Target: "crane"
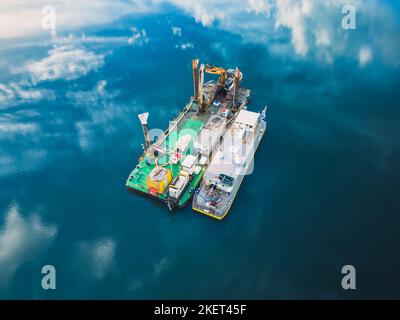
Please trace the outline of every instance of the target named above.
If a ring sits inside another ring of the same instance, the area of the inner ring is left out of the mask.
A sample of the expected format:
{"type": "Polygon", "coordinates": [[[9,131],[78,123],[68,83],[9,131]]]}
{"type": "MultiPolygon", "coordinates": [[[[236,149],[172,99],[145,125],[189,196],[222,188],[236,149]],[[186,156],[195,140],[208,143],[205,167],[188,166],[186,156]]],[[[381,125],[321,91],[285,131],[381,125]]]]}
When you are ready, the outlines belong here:
{"type": "Polygon", "coordinates": [[[217,67],[213,65],[205,64],[201,64],[200,68],[199,91],[199,97],[198,97],[200,109],[199,107],[199,112],[203,112],[208,109],[207,108],[211,101],[207,101],[206,106],[202,105],[204,104],[203,90],[204,76],[205,73],[211,74],[215,74],[220,76],[219,80],[219,84],[221,87],[225,87],[227,77],[227,73],[225,69],[221,67],[217,67]]]}
{"type": "Polygon", "coordinates": [[[207,64],[205,65],[204,66],[204,72],[211,74],[215,74],[220,75],[219,84],[224,87],[227,77],[227,73],[225,69],[221,67],[217,67],[212,65],[207,64]]]}

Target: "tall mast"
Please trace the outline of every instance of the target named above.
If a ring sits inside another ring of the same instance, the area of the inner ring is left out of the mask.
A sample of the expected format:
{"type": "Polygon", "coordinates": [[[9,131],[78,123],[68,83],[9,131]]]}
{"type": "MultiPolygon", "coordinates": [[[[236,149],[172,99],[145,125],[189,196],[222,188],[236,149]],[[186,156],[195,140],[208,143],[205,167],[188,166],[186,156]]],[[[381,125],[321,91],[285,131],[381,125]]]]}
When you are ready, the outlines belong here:
{"type": "Polygon", "coordinates": [[[145,143],[144,146],[145,150],[147,150],[149,148],[150,144],[150,138],[148,126],[148,122],[147,122],[149,114],[148,112],[140,114],[138,116],[142,126],[145,143]]]}
{"type": "Polygon", "coordinates": [[[198,69],[199,59],[196,59],[192,60],[193,77],[194,89],[194,100],[197,101],[199,100],[199,73],[198,69]]]}
{"type": "Polygon", "coordinates": [[[236,112],[238,109],[238,101],[239,88],[240,76],[240,72],[238,68],[236,66],[236,68],[233,81],[233,86],[234,91],[233,98],[233,109],[232,111],[236,112]]]}

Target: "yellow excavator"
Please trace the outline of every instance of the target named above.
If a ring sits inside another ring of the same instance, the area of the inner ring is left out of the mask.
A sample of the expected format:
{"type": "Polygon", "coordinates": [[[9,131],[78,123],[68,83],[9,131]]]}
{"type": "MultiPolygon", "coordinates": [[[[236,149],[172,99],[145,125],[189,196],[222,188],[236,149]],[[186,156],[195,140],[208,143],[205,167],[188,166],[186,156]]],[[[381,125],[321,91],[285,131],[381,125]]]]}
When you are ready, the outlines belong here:
{"type": "Polygon", "coordinates": [[[224,87],[227,77],[227,73],[225,69],[221,67],[217,67],[212,65],[205,64],[207,65],[204,65],[204,72],[211,74],[213,74],[220,75],[219,84],[224,87]]]}
{"type": "Polygon", "coordinates": [[[208,105],[212,102],[210,98],[206,103],[204,103],[203,98],[203,89],[204,77],[204,73],[212,74],[220,76],[219,80],[219,84],[221,87],[225,87],[226,82],[227,78],[227,73],[225,69],[221,67],[217,67],[212,65],[206,64],[202,64],[200,68],[200,79],[199,92],[200,90],[199,99],[199,104],[200,108],[199,111],[202,112],[206,111],[208,109],[208,105]]]}

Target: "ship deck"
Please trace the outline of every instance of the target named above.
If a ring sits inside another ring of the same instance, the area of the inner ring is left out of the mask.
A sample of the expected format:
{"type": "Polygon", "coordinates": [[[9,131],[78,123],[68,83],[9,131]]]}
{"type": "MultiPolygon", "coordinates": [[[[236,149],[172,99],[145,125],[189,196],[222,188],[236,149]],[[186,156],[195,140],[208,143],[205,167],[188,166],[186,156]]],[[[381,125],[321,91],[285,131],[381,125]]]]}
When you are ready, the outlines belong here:
{"type": "MultiPolygon", "coordinates": [[[[213,105],[209,105],[209,112],[203,113],[197,113],[198,107],[197,102],[191,101],[187,106],[187,111],[184,111],[179,114],[176,119],[180,119],[176,125],[175,129],[159,139],[161,148],[170,150],[174,148],[176,143],[180,136],[187,134],[191,135],[191,140],[189,148],[189,153],[192,153],[194,141],[201,129],[207,122],[211,116],[217,113],[220,108],[213,105]]],[[[150,172],[155,168],[156,164],[147,162],[148,156],[145,151],[139,159],[138,163],[126,182],[126,187],[157,198],[163,201],[167,200],[167,188],[164,193],[156,194],[151,194],[146,185],[146,179],[150,172]]],[[[205,169],[204,166],[198,175],[194,174],[194,175],[188,186],[181,196],[178,203],[178,207],[182,207],[185,206],[192,196],[194,189],[200,182],[205,169]]],[[[171,171],[173,180],[178,175],[181,168],[181,163],[173,164],[172,163],[168,164],[169,160],[169,154],[158,158],[158,165],[162,166],[166,165],[171,171]]]]}
{"type": "MultiPolygon", "coordinates": [[[[179,137],[186,134],[190,134],[192,138],[191,144],[189,148],[191,151],[193,148],[193,141],[208,118],[203,115],[198,115],[189,110],[185,117],[181,120],[176,129],[168,134],[162,142],[161,147],[165,149],[173,149],[179,137]]],[[[131,173],[126,183],[126,187],[145,193],[150,193],[146,185],[146,179],[152,170],[156,167],[156,163],[149,163],[146,153],[143,153],[139,160],[139,163],[131,173]]],[[[181,168],[181,163],[179,162],[176,164],[169,163],[169,155],[166,155],[159,160],[157,164],[162,166],[166,165],[170,169],[173,178],[177,176],[181,168]]],[[[190,185],[183,195],[179,205],[184,205],[188,197],[192,196],[188,193],[191,189],[190,185]]],[[[166,193],[156,194],[155,196],[161,200],[166,200],[166,193]]],[[[196,176],[191,182],[193,185],[193,180],[197,181],[201,180],[201,176],[199,177],[196,176]]],[[[203,169],[199,175],[203,173],[203,169]]]]}

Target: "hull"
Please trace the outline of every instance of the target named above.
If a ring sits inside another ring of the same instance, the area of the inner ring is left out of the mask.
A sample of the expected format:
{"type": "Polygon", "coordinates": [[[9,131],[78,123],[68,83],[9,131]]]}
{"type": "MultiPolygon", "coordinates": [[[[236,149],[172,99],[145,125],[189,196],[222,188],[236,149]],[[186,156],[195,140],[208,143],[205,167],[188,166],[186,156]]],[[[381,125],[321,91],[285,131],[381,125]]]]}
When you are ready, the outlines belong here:
{"type": "MultiPolygon", "coordinates": [[[[160,204],[160,205],[164,204],[168,207],[171,206],[171,209],[176,209],[174,208],[182,209],[188,206],[193,198],[193,193],[192,193],[184,200],[177,203],[172,204],[167,202],[167,200],[163,201],[158,196],[150,194],[151,193],[141,191],[137,189],[126,186],[126,187],[128,191],[141,196],[146,197],[160,204]]],[[[198,185],[199,184],[195,185],[198,186],[198,185]]]]}

